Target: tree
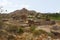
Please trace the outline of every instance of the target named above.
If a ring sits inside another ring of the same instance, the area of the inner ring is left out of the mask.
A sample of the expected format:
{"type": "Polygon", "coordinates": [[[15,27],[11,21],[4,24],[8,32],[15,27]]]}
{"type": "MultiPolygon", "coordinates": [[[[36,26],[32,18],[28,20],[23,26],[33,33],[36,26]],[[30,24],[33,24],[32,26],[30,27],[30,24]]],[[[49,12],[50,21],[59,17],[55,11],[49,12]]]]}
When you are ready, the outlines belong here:
{"type": "Polygon", "coordinates": [[[0,13],[5,12],[3,11],[7,12],[7,10],[4,10],[2,5],[1,7],[0,5],[0,13]]]}
{"type": "Polygon", "coordinates": [[[0,8],[0,12],[1,14],[3,10],[2,9],[3,7],[1,6],[0,8]]]}
{"type": "Polygon", "coordinates": [[[38,19],[40,19],[41,18],[41,14],[39,13],[37,13],[35,17],[38,19]]]}

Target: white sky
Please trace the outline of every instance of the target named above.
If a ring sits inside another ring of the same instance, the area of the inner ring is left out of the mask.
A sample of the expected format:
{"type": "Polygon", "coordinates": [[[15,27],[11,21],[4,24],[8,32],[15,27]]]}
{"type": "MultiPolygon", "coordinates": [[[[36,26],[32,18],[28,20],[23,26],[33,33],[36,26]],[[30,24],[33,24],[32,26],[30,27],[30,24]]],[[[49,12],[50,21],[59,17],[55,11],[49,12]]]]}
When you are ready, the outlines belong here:
{"type": "Polygon", "coordinates": [[[8,10],[8,12],[11,12],[15,10],[24,8],[24,7],[28,9],[34,10],[42,12],[56,12],[60,11],[60,0],[0,0],[0,6],[4,6],[3,7],[4,10],[8,10]]]}

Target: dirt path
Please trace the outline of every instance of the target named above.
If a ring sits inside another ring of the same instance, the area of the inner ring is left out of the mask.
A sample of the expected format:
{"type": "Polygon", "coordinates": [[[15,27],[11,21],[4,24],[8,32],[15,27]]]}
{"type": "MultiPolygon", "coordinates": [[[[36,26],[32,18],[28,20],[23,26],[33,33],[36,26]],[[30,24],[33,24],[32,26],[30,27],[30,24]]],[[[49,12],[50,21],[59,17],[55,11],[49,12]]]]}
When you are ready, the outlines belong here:
{"type": "Polygon", "coordinates": [[[35,29],[37,30],[41,29],[47,31],[45,32],[50,32],[51,28],[50,30],[50,26],[46,25],[42,26],[39,26],[35,29]]]}

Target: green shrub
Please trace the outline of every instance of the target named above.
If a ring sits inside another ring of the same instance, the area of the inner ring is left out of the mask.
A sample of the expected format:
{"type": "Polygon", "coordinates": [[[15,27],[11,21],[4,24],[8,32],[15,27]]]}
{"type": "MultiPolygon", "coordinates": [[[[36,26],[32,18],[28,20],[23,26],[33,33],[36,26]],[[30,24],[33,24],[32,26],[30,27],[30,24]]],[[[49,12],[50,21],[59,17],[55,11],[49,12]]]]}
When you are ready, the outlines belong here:
{"type": "Polygon", "coordinates": [[[19,28],[17,32],[19,34],[20,34],[24,33],[24,29],[23,28],[19,28]]]}
{"type": "Polygon", "coordinates": [[[35,30],[33,33],[34,36],[38,36],[42,34],[47,34],[47,32],[43,30],[35,30]]]}
{"type": "Polygon", "coordinates": [[[49,36],[53,37],[55,35],[52,33],[48,33],[48,37],[49,36]]]}
{"type": "Polygon", "coordinates": [[[36,27],[35,26],[31,26],[30,28],[30,32],[33,32],[34,31],[36,27]]]}
{"type": "Polygon", "coordinates": [[[41,35],[41,32],[39,30],[35,30],[33,33],[34,37],[35,36],[41,35]]]}
{"type": "Polygon", "coordinates": [[[0,22],[0,28],[1,30],[4,26],[4,24],[1,20],[0,22]]]}
{"type": "Polygon", "coordinates": [[[15,33],[13,34],[17,33],[18,29],[18,27],[17,26],[9,25],[8,24],[8,28],[7,26],[5,30],[11,33],[15,33]]]}
{"type": "Polygon", "coordinates": [[[39,30],[41,33],[46,34],[47,32],[43,30],[39,30]]]}
{"type": "Polygon", "coordinates": [[[15,40],[15,37],[13,35],[9,35],[7,39],[10,40],[15,40]]]}

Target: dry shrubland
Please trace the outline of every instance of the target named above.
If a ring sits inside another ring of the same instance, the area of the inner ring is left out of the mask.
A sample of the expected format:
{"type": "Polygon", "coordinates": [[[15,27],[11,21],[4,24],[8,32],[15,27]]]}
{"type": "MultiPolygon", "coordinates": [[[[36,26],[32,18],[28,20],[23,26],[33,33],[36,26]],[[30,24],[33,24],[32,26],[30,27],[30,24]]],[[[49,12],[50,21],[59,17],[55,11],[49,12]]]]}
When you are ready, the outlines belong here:
{"type": "MultiPolygon", "coordinates": [[[[58,39],[60,40],[59,38],[60,38],[60,33],[59,32],[60,32],[60,26],[55,24],[57,24],[57,21],[56,20],[54,20],[54,18],[55,18],[56,14],[53,16],[53,14],[50,14],[50,15],[49,14],[42,14],[42,13],[38,13],[39,12],[31,11],[24,8],[20,10],[17,10],[8,14],[0,14],[1,16],[0,16],[0,40],[54,40],[54,39],[57,40],[58,39]],[[47,32],[48,30],[49,32],[47,32]],[[51,16],[51,17],[50,17],[51,16]],[[53,16],[53,17],[52,16],[53,16]],[[52,18],[51,17],[52,17],[52,18]],[[51,18],[51,19],[50,18],[51,18]],[[52,19],[53,18],[53,19],[52,19]],[[55,31],[56,30],[56,31],[55,31]]],[[[57,15],[58,15],[58,14],[57,15]]],[[[58,17],[58,16],[57,16],[58,17]]]]}

